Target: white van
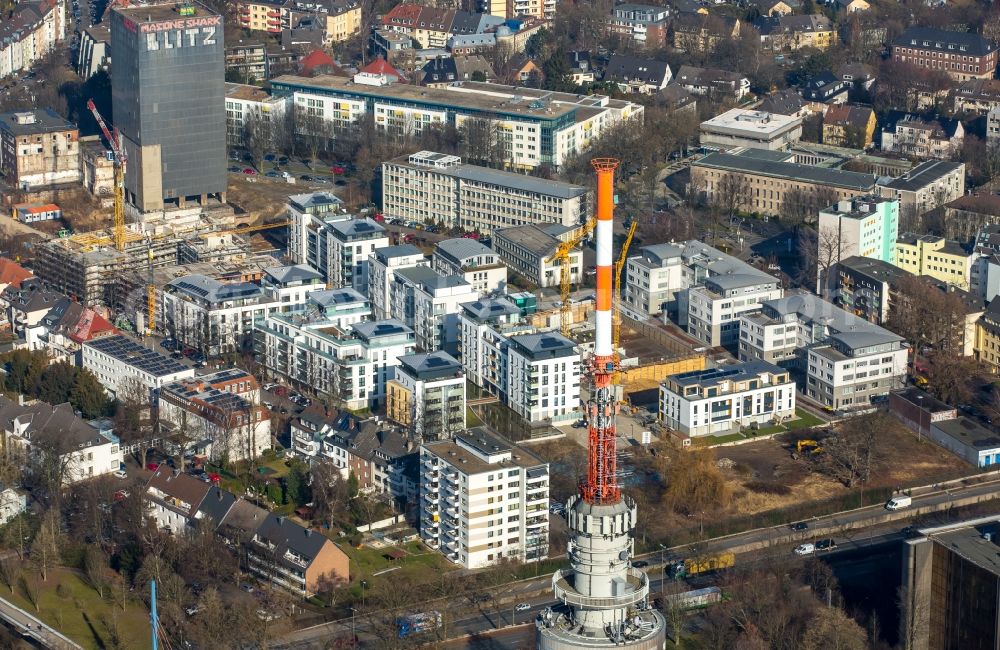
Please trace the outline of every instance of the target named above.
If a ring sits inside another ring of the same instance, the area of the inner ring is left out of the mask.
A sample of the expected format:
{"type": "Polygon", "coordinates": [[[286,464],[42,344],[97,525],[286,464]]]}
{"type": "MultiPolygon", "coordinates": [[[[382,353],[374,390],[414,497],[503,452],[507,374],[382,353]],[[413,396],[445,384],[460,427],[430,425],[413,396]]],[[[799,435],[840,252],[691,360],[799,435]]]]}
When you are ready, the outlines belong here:
{"type": "Polygon", "coordinates": [[[909,496],[901,496],[892,497],[886,504],[885,508],[890,511],[900,510],[909,507],[912,503],[912,498],[909,496]]]}

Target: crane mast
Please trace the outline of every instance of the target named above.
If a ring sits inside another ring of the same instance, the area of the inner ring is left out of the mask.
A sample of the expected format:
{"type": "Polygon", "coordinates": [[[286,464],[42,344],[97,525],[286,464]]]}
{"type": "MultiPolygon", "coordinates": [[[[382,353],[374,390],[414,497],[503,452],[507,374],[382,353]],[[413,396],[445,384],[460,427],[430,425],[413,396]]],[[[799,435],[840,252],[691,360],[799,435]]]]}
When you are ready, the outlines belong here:
{"type": "Polygon", "coordinates": [[[121,136],[117,128],[110,130],[97,109],[94,101],[90,99],[87,104],[110,147],[114,156],[114,207],[113,240],[116,250],[124,251],[125,241],[124,184],[125,173],[128,157],[121,140],[121,136]]]}

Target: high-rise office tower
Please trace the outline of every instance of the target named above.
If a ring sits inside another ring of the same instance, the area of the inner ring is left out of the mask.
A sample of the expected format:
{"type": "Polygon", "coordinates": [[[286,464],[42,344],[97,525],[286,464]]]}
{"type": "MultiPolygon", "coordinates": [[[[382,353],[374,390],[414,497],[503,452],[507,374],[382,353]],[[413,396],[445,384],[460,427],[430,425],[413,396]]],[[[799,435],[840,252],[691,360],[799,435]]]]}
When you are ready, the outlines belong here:
{"type": "Polygon", "coordinates": [[[224,201],[227,184],[226,171],[226,127],[224,101],[224,49],[222,16],[201,4],[169,2],[114,9],[111,18],[111,41],[116,60],[112,76],[113,121],[121,133],[129,157],[125,182],[127,200],[141,212],[157,211],[173,205],[183,207],[189,200],[204,203],[212,196],[224,201]]]}

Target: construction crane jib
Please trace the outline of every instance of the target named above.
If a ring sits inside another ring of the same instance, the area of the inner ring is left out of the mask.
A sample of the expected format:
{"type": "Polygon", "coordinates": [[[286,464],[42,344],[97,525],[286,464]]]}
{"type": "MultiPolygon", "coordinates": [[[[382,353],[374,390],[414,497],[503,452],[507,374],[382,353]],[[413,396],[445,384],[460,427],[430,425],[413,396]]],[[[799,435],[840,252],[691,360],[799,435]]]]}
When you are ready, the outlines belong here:
{"type": "Polygon", "coordinates": [[[124,250],[126,240],[125,229],[124,194],[124,181],[127,162],[127,153],[122,143],[120,134],[117,128],[112,131],[107,125],[98,111],[92,99],[87,101],[87,106],[93,115],[114,155],[114,208],[113,241],[116,249],[120,251],[124,250]]]}

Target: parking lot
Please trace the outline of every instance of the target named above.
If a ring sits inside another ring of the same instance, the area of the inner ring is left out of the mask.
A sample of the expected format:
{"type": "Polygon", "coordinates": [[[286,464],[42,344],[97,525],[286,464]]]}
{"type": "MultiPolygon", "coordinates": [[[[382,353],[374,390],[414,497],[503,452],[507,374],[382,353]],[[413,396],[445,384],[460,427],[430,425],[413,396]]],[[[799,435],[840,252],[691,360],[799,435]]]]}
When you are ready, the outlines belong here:
{"type": "Polygon", "coordinates": [[[319,186],[327,185],[335,187],[345,187],[349,181],[344,177],[352,171],[352,165],[345,163],[336,163],[328,165],[320,162],[290,157],[272,153],[265,154],[261,164],[255,165],[251,154],[231,152],[229,156],[230,164],[227,170],[231,173],[251,177],[262,176],[272,179],[282,179],[297,183],[301,182],[319,186]]]}

